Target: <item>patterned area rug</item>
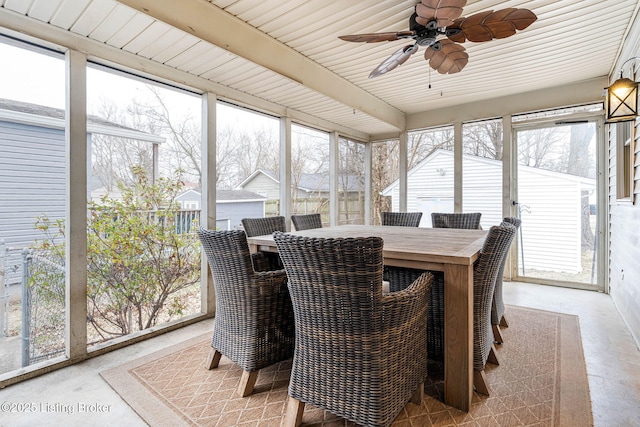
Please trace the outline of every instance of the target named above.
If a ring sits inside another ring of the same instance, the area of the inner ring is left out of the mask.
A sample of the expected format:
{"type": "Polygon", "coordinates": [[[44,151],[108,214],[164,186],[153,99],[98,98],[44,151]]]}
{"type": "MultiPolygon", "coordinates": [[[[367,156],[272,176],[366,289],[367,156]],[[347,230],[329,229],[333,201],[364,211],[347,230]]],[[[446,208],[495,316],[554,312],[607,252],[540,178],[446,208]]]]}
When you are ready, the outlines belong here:
{"type": "MultiPolygon", "coordinates": [[[[510,327],[503,329],[504,344],[498,347],[499,366],[487,365],[486,372],[492,395],[486,396],[475,393],[469,414],[442,404],[442,369],[437,364],[429,365],[430,378],[425,387],[426,397],[421,407],[409,402],[393,423],[394,427],[465,426],[593,426],[587,377],[577,316],[509,306],[506,312],[510,327]]],[[[208,371],[203,367],[210,348],[209,335],[196,338],[101,373],[103,377],[150,426],[280,426],[285,409],[290,360],[260,371],[253,395],[246,398],[237,397],[235,393],[242,371],[223,356],[218,369],[208,371]]],[[[356,425],[307,404],[303,418],[303,426],[351,426],[356,425]]]]}

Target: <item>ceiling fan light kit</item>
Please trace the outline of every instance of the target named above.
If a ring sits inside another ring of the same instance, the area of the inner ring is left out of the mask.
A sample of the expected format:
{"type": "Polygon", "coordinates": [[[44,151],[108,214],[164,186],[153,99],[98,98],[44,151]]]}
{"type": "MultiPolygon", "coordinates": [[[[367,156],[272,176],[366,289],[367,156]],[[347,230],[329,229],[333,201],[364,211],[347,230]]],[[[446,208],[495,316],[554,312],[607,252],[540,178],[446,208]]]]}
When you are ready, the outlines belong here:
{"type": "Polygon", "coordinates": [[[397,50],[370,73],[369,78],[377,77],[394,69],[405,62],[421,46],[426,48],[424,56],[431,68],[442,74],[452,74],[460,71],[467,65],[469,57],[464,47],[459,44],[467,41],[481,42],[504,38],[514,35],[518,30],[523,30],[536,21],[537,17],[534,13],[527,9],[507,8],[502,10],[481,12],[465,18],[461,16],[468,0],[423,0],[417,4],[409,22],[409,31],[349,35],[339,36],[343,41],[368,43],[406,39],[413,39],[415,43],[397,50]]]}

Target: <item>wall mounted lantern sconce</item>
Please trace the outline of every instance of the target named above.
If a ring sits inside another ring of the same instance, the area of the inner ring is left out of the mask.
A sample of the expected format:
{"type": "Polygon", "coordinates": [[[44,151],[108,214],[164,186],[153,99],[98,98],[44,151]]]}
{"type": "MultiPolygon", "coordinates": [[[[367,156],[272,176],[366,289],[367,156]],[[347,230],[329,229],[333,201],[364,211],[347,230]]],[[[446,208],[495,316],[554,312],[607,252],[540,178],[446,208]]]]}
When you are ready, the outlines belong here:
{"type": "Polygon", "coordinates": [[[625,64],[633,60],[640,59],[640,57],[632,57],[624,62],[621,67],[620,74],[620,78],[610,86],[606,88],[606,108],[607,118],[605,123],[614,123],[634,120],[638,115],[638,87],[639,83],[627,78],[623,78],[623,71],[625,64]]]}

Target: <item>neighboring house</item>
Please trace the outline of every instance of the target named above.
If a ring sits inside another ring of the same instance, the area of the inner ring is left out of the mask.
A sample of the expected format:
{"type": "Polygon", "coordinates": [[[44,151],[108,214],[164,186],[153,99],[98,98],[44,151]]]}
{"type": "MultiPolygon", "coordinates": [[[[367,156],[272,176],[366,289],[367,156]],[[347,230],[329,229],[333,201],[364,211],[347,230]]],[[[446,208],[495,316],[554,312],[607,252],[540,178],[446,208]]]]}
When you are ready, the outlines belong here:
{"type": "MultiPolygon", "coordinates": [[[[66,207],[66,169],[65,114],[64,110],[0,98],[0,152],[5,153],[0,159],[0,243],[4,242],[6,248],[10,248],[4,261],[7,274],[7,283],[14,283],[20,280],[22,261],[22,248],[31,246],[35,240],[43,238],[42,232],[35,229],[36,218],[44,214],[52,220],[65,217],[66,207]]],[[[165,139],[122,126],[90,115],[87,122],[87,142],[88,158],[91,159],[91,142],[92,134],[104,134],[158,144],[165,139]]],[[[92,197],[88,188],[87,196],[92,197]]]]}
{"type": "Polygon", "coordinates": [[[181,209],[186,210],[201,210],[201,192],[197,189],[187,189],[181,193],[176,197],[176,201],[180,203],[181,209]]]}
{"type": "MultiPolygon", "coordinates": [[[[241,222],[242,218],[256,217],[264,217],[265,213],[265,197],[249,191],[241,190],[224,190],[216,189],[216,228],[220,230],[229,230],[241,228],[241,222]]],[[[189,189],[180,194],[176,199],[184,210],[200,210],[201,194],[198,189],[189,189]]]]}
{"type": "MultiPolygon", "coordinates": [[[[278,200],[280,197],[279,188],[280,184],[279,180],[273,172],[258,169],[238,185],[237,188],[254,192],[263,196],[270,200],[278,200]]],[[[330,190],[329,174],[312,173],[305,173],[300,176],[297,183],[294,182],[295,190],[293,196],[296,199],[313,198],[323,198],[328,199],[330,190]]],[[[348,193],[356,197],[364,190],[364,186],[360,181],[360,177],[356,175],[340,175],[339,180],[339,192],[343,192],[346,187],[348,193]]]]}
{"type": "MultiPolygon", "coordinates": [[[[521,212],[522,226],[522,243],[526,248],[526,268],[576,273],[581,271],[581,224],[579,219],[582,211],[582,198],[585,193],[594,193],[596,184],[595,180],[524,166],[518,166],[518,194],[520,206],[527,208],[521,212]]],[[[424,212],[420,226],[431,227],[431,212],[453,212],[453,164],[453,151],[436,150],[411,170],[408,175],[408,193],[407,210],[424,212]]],[[[482,212],[482,227],[486,229],[501,222],[502,218],[502,161],[467,155],[463,155],[463,195],[465,212],[482,212]]],[[[397,180],[382,191],[382,195],[392,197],[392,210],[399,210],[398,184],[397,180]]]]}

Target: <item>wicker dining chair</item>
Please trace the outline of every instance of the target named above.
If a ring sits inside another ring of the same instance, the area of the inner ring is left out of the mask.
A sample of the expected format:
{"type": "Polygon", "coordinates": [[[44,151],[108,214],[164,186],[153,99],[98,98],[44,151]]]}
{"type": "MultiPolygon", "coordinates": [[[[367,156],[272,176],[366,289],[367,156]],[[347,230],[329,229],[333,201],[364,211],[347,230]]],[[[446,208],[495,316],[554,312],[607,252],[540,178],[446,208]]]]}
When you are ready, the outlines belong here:
{"type": "MultiPolygon", "coordinates": [[[[276,216],[272,217],[243,218],[241,222],[247,237],[252,237],[256,236],[269,235],[276,231],[286,231],[285,217],[281,216],[276,216]]],[[[260,270],[278,270],[284,268],[278,254],[277,253],[265,252],[265,258],[267,263],[267,267],[259,267],[260,270]]]]}
{"type": "Polygon", "coordinates": [[[481,212],[467,213],[443,213],[435,212],[431,214],[432,220],[432,228],[446,228],[469,229],[481,229],[480,223],[481,219],[481,212]]]}
{"type": "Polygon", "coordinates": [[[423,212],[381,212],[381,219],[382,225],[393,226],[418,227],[420,223],[423,212]]]}
{"type": "Polygon", "coordinates": [[[289,358],[293,355],[294,343],[294,322],[291,302],[286,284],[286,272],[282,270],[265,272],[254,271],[252,259],[262,257],[262,253],[250,254],[245,232],[240,230],[224,231],[215,231],[199,228],[197,232],[208,261],[213,278],[216,297],[216,310],[211,344],[212,348],[207,360],[207,369],[217,368],[222,354],[244,370],[237,391],[241,397],[251,394],[260,369],[289,358]]]}
{"type": "MultiPolygon", "coordinates": [[[[505,256],[498,272],[492,305],[491,318],[492,328],[495,342],[501,345],[504,341],[500,330],[500,326],[505,327],[509,327],[508,322],[505,316],[505,309],[503,297],[503,278],[505,265],[507,257],[505,256]]],[[[506,217],[502,220],[515,226],[517,231],[521,224],[521,220],[519,218],[511,217],[506,217]]]]}
{"type": "MultiPolygon", "coordinates": [[[[473,353],[474,385],[479,393],[489,394],[489,389],[484,372],[487,361],[494,364],[499,364],[493,343],[493,333],[491,325],[491,309],[498,271],[503,263],[517,229],[511,224],[504,222],[499,226],[493,226],[489,231],[478,259],[474,266],[473,293],[474,291],[473,324],[474,334],[473,353]]],[[[429,309],[427,331],[428,335],[427,340],[429,359],[442,361],[444,357],[444,276],[439,272],[433,272],[434,280],[429,297],[429,309]]],[[[422,271],[404,268],[390,267],[386,270],[391,292],[404,289],[422,271]]]]}
{"type": "Polygon", "coordinates": [[[287,272],[289,289],[294,310],[296,343],[288,392],[289,397],[283,426],[296,426],[300,424],[306,402],[363,426],[389,426],[409,401],[419,404],[422,400],[427,369],[426,353],[427,293],[432,281],[431,274],[425,273],[403,291],[393,294],[382,294],[383,240],[378,237],[336,238],[311,238],[275,232],[275,241],[287,272]]]}
{"type": "Polygon", "coordinates": [[[322,228],[322,222],[320,213],[315,213],[311,214],[292,215],[291,219],[296,231],[311,229],[322,228]]]}
{"type": "Polygon", "coordinates": [[[473,350],[474,385],[477,391],[488,396],[490,391],[487,383],[484,368],[487,362],[495,364],[499,364],[493,341],[493,333],[491,325],[491,309],[498,272],[504,261],[516,233],[516,226],[503,221],[500,226],[491,226],[478,259],[474,267],[474,341],[473,350]]]}

